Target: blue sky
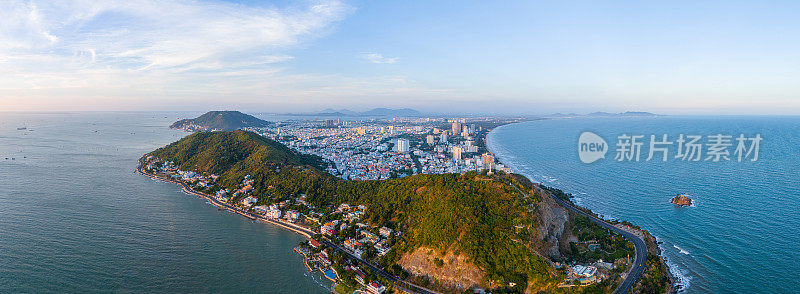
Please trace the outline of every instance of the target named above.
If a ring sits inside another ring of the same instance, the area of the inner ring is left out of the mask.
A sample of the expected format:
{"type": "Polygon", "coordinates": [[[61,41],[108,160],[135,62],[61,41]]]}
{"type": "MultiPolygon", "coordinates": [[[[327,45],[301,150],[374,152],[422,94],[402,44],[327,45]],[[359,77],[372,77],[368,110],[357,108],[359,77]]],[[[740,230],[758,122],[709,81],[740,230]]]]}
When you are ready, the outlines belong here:
{"type": "Polygon", "coordinates": [[[510,113],[536,113],[639,110],[675,114],[800,114],[800,3],[755,1],[529,1],[495,3],[487,1],[436,2],[428,1],[247,1],[232,2],[210,1],[26,1],[8,0],[0,4],[0,110],[183,110],[242,109],[248,111],[314,111],[329,107],[361,110],[376,107],[409,107],[431,112],[510,113]]]}

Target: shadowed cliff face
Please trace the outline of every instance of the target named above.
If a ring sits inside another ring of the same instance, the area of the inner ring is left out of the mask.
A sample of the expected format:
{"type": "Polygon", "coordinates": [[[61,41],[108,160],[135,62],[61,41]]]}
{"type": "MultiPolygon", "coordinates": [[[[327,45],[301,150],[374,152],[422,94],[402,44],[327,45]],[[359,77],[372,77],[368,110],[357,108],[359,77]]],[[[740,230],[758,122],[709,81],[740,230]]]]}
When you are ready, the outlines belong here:
{"type": "Polygon", "coordinates": [[[570,236],[569,231],[565,235],[565,230],[568,226],[569,218],[569,214],[564,208],[559,205],[550,197],[543,197],[541,202],[539,202],[539,209],[537,214],[538,228],[538,240],[534,240],[537,250],[541,254],[547,257],[558,259],[562,258],[561,249],[562,251],[562,244],[567,244],[570,236]]]}

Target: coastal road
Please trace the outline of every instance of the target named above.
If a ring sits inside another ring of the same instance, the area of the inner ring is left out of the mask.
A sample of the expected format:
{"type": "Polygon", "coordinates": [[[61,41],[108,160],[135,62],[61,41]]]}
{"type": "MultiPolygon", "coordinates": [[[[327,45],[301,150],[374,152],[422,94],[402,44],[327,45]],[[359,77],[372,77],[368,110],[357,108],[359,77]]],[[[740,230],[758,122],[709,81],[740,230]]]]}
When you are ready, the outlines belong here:
{"type": "Polygon", "coordinates": [[[409,283],[385,271],[373,263],[366,261],[333,243],[323,239],[321,243],[335,250],[343,253],[367,267],[371,269],[373,272],[378,274],[391,281],[396,288],[401,288],[403,291],[411,293],[434,294],[439,294],[441,293],[413,284],[409,283]]]}
{"type": "Polygon", "coordinates": [[[630,288],[634,285],[636,281],[645,269],[645,265],[647,252],[645,241],[634,234],[614,226],[604,220],[600,219],[593,215],[589,214],[573,205],[555,197],[552,193],[542,190],[542,191],[547,193],[558,203],[569,210],[589,218],[593,222],[603,227],[623,236],[634,244],[635,250],[635,259],[630,271],[618,288],[613,292],[616,294],[629,293],[630,288]]]}
{"type": "MultiPolygon", "coordinates": [[[[632,233],[621,229],[603,220],[580,209],[571,203],[561,200],[551,193],[543,189],[539,188],[542,193],[546,193],[559,204],[569,210],[586,217],[591,221],[602,227],[612,231],[623,236],[634,244],[635,252],[635,259],[630,271],[623,281],[613,293],[618,294],[629,293],[629,291],[644,270],[646,261],[647,252],[647,248],[644,240],[632,233]]],[[[523,195],[528,196],[513,184],[509,184],[523,195]]]]}

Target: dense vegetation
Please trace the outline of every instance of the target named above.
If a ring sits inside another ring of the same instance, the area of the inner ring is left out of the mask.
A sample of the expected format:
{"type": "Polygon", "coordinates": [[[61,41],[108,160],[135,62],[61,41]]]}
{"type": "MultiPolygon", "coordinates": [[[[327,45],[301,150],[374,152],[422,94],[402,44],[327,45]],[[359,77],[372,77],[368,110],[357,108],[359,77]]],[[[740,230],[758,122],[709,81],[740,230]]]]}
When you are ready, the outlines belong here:
{"type": "Polygon", "coordinates": [[[569,249],[565,255],[571,260],[583,262],[602,259],[606,261],[612,261],[623,258],[635,256],[635,250],[632,243],[619,234],[616,234],[592,222],[586,216],[576,215],[573,225],[573,233],[577,238],[579,242],[571,242],[569,249]]]}
{"type": "Polygon", "coordinates": [[[210,111],[194,119],[186,119],[176,122],[169,127],[179,129],[183,129],[193,125],[204,130],[217,130],[230,131],[248,127],[265,127],[270,125],[271,123],[237,111],[210,111]]]}
{"type": "MultiPolygon", "coordinates": [[[[195,133],[149,154],[161,159],[173,161],[183,170],[191,170],[219,175],[222,186],[232,190],[238,188],[243,178],[248,174],[255,180],[254,187],[260,203],[267,204],[306,194],[308,202],[324,211],[343,202],[368,205],[367,220],[375,225],[400,229],[406,233],[395,248],[408,252],[422,246],[434,249],[441,254],[448,252],[463,254],[486,273],[487,281],[496,284],[516,283],[516,290],[523,290],[530,280],[540,281],[552,280],[556,275],[551,267],[527,246],[536,229],[528,208],[533,200],[525,197],[517,190],[531,184],[518,182],[516,177],[500,173],[492,176],[471,172],[462,174],[417,175],[403,178],[378,181],[347,181],[339,179],[316,168],[320,163],[315,157],[299,154],[276,142],[249,131],[195,133]]],[[[391,267],[401,256],[389,253],[384,259],[385,265],[391,267]]]]}
{"type": "MultiPolygon", "coordinates": [[[[173,161],[181,169],[219,175],[218,185],[205,192],[227,188],[232,191],[241,187],[242,181],[248,174],[253,180],[254,195],[258,196],[258,204],[269,204],[304,195],[315,211],[333,216],[334,207],[342,203],[368,206],[364,221],[376,226],[386,226],[404,232],[401,238],[389,238],[393,250],[379,261],[393,274],[403,277],[408,275],[397,263],[404,253],[409,253],[421,247],[434,249],[439,256],[433,259],[437,266],[444,266],[441,258],[446,252],[465,256],[485,273],[486,282],[494,287],[494,293],[521,292],[530,284],[547,292],[572,292],[597,293],[612,290],[611,280],[585,287],[573,288],[554,288],[563,276],[531,248],[537,237],[537,205],[546,191],[567,202],[571,196],[557,189],[534,185],[524,176],[499,172],[493,175],[475,172],[459,174],[415,175],[402,178],[376,181],[345,181],[322,171],[323,163],[318,157],[300,154],[279,143],[250,132],[240,130],[229,132],[203,132],[195,133],[149,154],[163,160],[173,161]]],[[[587,218],[576,216],[570,226],[571,234],[579,239],[563,252],[568,260],[581,262],[601,258],[608,261],[633,255],[633,248],[625,239],[590,222],[587,218]]],[[[637,289],[663,291],[668,283],[666,272],[656,255],[648,256],[648,269],[637,289]]],[[[304,206],[292,206],[306,215],[310,209],[304,206]]],[[[352,230],[339,233],[355,236],[356,232],[352,230]]],[[[374,252],[367,252],[368,256],[374,257],[374,252]]]]}

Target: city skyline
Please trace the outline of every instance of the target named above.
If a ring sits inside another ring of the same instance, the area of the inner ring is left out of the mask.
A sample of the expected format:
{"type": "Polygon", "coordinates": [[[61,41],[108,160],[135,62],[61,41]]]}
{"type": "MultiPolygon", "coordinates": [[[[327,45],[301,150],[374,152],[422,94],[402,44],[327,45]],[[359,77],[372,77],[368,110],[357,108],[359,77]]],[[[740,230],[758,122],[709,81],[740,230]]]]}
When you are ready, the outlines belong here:
{"type": "Polygon", "coordinates": [[[251,112],[314,112],[327,108],[364,110],[376,107],[411,108],[428,113],[477,113],[528,114],[643,111],[666,114],[800,114],[799,58],[800,22],[796,17],[800,4],[789,2],[754,3],[706,2],[641,3],[622,1],[607,3],[575,3],[515,2],[499,7],[480,2],[462,3],[458,6],[428,3],[376,3],[364,1],[279,1],[267,4],[256,1],[185,1],[167,2],[141,1],[72,1],[53,3],[42,1],[5,1],[0,7],[0,104],[1,111],[157,110],[202,111],[213,109],[239,109],[251,112]]]}

